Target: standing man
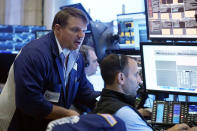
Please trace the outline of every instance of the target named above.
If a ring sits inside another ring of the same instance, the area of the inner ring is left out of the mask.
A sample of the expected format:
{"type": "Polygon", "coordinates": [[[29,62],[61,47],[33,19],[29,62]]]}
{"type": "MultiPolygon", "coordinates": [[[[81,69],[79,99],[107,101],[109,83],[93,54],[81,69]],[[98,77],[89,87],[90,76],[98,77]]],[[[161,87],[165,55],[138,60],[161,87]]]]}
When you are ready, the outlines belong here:
{"type": "MultiPolygon", "coordinates": [[[[124,121],[127,129],[127,131],[150,131],[154,130],[143,118],[140,114],[134,107],[136,94],[138,89],[138,85],[140,81],[137,64],[135,60],[127,56],[111,54],[104,58],[100,65],[101,70],[101,74],[106,85],[106,88],[103,89],[100,100],[97,104],[97,106],[95,110],[96,113],[106,113],[113,114],[118,117],[124,121]]],[[[178,124],[167,130],[170,131],[181,131],[191,129],[185,124],[178,124]]]]}
{"type": "MultiPolygon", "coordinates": [[[[14,79],[14,84],[10,84],[15,86],[16,102],[16,108],[12,120],[8,129],[8,131],[44,131],[49,121],[54,120],[58,118],[70,116],[79,115],[76,111],[69,109],[70,105],[76,101],[89,107],[92,108],[94,107],[96,100],[95,98],[100,94],[94,91],[92,86],[86,78],[84,71],[84,67],[83,60],[81,56],[78,52],[82,42],[85,36],[85,32],[87,28],[88,20],[84,13],[78,9],[74,8],[65,8],[58,12],[55,17],[52,26],[52,32],[39,39],[34,40],[25,46],[20,53],[16,59],[13,65],[13,72],[11,72],[12,76],[14,79]]],[[[7,82],[10,83],[9,79],[7,82]]]]}

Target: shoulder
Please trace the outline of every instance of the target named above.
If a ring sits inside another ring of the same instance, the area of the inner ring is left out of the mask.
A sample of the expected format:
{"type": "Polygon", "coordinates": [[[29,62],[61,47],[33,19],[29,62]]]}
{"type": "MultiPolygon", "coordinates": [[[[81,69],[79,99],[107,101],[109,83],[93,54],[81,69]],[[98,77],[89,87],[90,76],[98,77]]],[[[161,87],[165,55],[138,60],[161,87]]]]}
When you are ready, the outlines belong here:
{"type": "Polygon", "coordinates": [[[47,35],[39,39],[34,40],[27,44],[22,50],[24,53],[24,50],[27,54],[30,53],[46,53],[50,52],[51,45],[50,36],[47,35]]]}
{"type": "Polygon", "coordinates": [[[139,117],[139,116],[133,109],[128,106],[124,106],[120,108],[115,114],[117,116],[128,118],[130,118],[131,115],[133,120],[133,117],[139,117]]]}
{"type": "Polygon", "coordinates": [[[141,130],[152,131],[152,130],[142,119],[133,109],[128,106],[125,106],[121,108],[115,113],[115,117],[116,116],[123,120],[125,123],[127,130],[141,130]]]}
{"type": "Polygon", "coordinates": [[[86,114],[88,115],[75,116],[62,118],[54,121],[50,122],[47,128],[47,131],[56,131],[69,130],[73,130],[73,128],[74,128],[81,131],[85,131],[94,129],[94,131],[99,131],[103,130],[110,129],[114,131],[126,131],[125,125],[123,121],[119,118],[115,116],[108,114],[86,114]]]}
{"type": "Polygon", "coordinates": [[[56,49],[55,47],[56,42],[53,37],[54,37],[54,35],[52,32],[44,36],[39,39],[33,40],[25,46],[23,48],[20,55],[24,55],[30,57],[35,57],[40,58],[38,57],[44,58],[42,57],[49,56],[51,54],[54,49],[56,49]]]}
{"type": "Polygon", "coordinates": [[[45,36],[41,38],[40,39],[34,40],[29,43],[24,47],[22,49],[20,53],[17,57],[15,61],[15,64],[19,63],[20,64],[24,63],[29,65],[29,64],[38,66],[51,64],[50,63],[52,62],[49,62],[51,58],[54,58],[50,56],[52,56],[52,52],[50,44],[50,38],[47,38],[50,36],[45,36]]]}

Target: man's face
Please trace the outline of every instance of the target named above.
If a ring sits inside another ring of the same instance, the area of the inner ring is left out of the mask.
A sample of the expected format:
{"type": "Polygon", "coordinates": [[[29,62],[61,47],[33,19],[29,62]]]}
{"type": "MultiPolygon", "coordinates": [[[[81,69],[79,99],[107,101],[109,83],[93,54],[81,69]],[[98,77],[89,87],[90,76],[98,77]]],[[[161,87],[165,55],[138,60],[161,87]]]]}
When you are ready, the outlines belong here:
{"type": "Polygon", "coordinates": [[[86,70],[86,75],[90,76],[91,75],[95,74],[97,70],[98,65],[99,65],[97,61],[97,57],[94,51],[92,50],[88,50],[88,52],[89,56],[87,58],[89,62],[89,66],[87,68],[86,66],[85,72],[86,70]]]}
{"type": "Polygon", "coordinates": [[[78,49],[81,45],[83,41],[85,36],[85,32],[87,28],[87,24],[82,21],[82,19],[75,17],[71,17],[73,16],[69,17],[68,22],[67,20],[67,25],[62,27],[61,25],[57,24],[55,26],[55,34],[57,38],[60,43],[60,44],[63,49],[66,48],[71,49],[69,50],[74,50],[78,49]]]}
{"type": "Polygon", "coordinates": [[[125,82],[123,86],[124,93],[128,95],[133,95],[131,96],[136,97],[137,92],[138,88],[138,85],[141,80],[138,73],[138,67],[136,61],[135,61],[131,59],[129,59],[128,62],[128,76],[126,76],[126,78],[125,82]]]}

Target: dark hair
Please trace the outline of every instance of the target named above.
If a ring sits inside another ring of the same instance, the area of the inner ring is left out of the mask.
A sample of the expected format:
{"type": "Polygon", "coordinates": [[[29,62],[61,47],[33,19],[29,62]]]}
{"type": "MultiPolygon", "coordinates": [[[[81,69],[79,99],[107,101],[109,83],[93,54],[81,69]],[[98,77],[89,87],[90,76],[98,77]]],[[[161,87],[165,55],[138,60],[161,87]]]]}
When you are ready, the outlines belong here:
{"type": "Polygon", "coordinates": [[[89,66],[89,61],[87,57],[89,56],[88,50],[89,51],[90,50],[95,51],[93,50],[95,49],[90,46],[86,45],[82,45],[80,48],[80,53],[82,54],[84,62],[84,66],[87,67],[89,66]]]}
{"type": "Polygon", "coordinates": [[[66,26],[67,24],[67,22],[70,16],[77,17],[77,18],[81,18],[83,21],[83,22],[88,24],[89,22],[88,18],[87,17],[83,11],[79,9],[71,7],[67,7],[63,9],[58,12],[55,16],[55,17],[53,21],[52,28],[54,30],[55,25],[58,24],[62,26],[66,26]]]}
{"type": "Polygon", "coordinates": [[[115,77],[118,72],[123,72],[127,77],[128,75],[128,71],[127,73],[128,65],[128,59],[131,58],[125,55],[124,55],[111,54],[107,56],[102,60],[100,65],[101,73],[103,79],[106,84],[109,85],[113,84],[113,83],[115,79],[115,77]]]}

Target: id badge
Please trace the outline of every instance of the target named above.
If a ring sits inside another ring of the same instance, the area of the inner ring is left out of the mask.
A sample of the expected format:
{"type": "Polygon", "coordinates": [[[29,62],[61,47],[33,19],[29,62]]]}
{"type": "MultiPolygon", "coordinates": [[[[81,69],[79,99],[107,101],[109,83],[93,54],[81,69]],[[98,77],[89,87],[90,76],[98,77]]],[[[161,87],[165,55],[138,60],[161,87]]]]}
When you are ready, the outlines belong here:
{"type": "Polygon", "coordinates": [[[58,102],[60,97],[60,93],[58,92],[54,92],[47,90],[46,90],[44,94],[44,98],[49,101],[52,102],[56,102],[57,103],[58,102]]]}
{"type": "Polygon", "coordinates": [[[77,71],[77,63],[75,63],[73,69],[77,71]]]}

